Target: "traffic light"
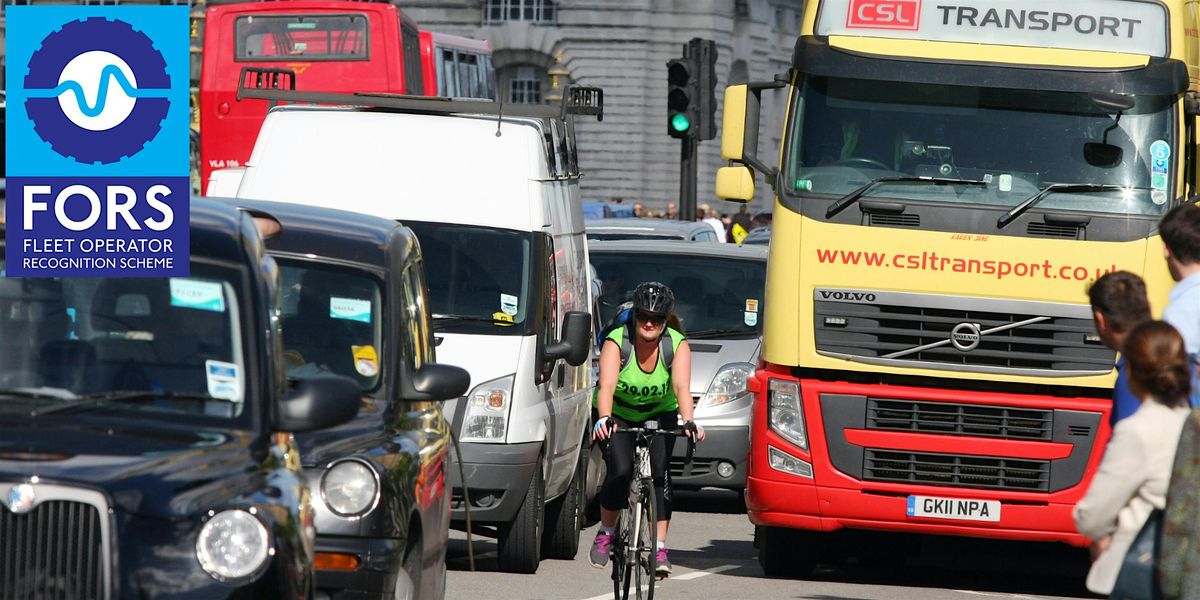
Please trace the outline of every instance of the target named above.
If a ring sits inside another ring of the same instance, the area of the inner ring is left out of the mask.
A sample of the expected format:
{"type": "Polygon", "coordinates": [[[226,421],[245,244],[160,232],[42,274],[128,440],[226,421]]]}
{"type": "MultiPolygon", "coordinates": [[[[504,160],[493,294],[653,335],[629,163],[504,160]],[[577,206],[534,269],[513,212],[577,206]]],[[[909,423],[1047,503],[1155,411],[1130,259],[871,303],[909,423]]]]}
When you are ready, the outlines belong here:
{"type": "Polygon", "coordinates": [[[694,136],[694,125],[696,118],[696,112],[694,104],[698,90],[693,61],[688,57],[668,60],[668,90],[667,99],[668,133],[671,137],[683,139],[694,136]]]}
{"type": "Polygon", "coordinates": [[[668,134],[672,137],[682,139],[694,137],[698,140],[712,140],[716,135],[715,112],[716,108],[715,89],[716,82],[715,69],[717,53],[714,41],[694,38],[684,46],[684,56],[667,62],[668,88],[667,102],[668,134]]]}

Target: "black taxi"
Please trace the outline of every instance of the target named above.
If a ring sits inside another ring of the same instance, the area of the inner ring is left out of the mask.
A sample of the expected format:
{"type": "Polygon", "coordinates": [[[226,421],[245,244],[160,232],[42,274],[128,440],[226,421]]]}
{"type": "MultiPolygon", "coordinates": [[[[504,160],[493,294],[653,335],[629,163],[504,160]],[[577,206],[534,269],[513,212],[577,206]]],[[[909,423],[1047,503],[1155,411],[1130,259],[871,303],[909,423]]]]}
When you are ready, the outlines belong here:
{"type": "Polygon", "coordinates": [[[442,416],[440,401],[464,395],[470,383],[469,374],[461,368],[436,363],[421,252],[413,231],[395,221],[349,212],[291,204],[238,199],[227,201],[255,216],[265,234],[267,250],[279,265],[282,283],[281,324],[284,357],[292,374],[334,373],[352,378],[361,386],[362,406],[356,419],[332,429],[310,432],[298,437],[304,469],[309,478],[316,511],[317,598],[439,598],[443,596],[450,512],[445,472],[451,447],[450,428],[442,416]]]}
{"type": "Polygon", "coordinates": [[[325,374],[289,379],[284,368],[276,306],[279,274],[250,216],[218,203],[196,199],[190,206],[190,276],[167,278],[0,278],[0,526],[0,598],[143,599],[304,598],[313,594],[314,499],[300,470],[299,454],[292,433],[335,426],[355,416],[359,402],[357,386],[348,378],[325,374]]]}

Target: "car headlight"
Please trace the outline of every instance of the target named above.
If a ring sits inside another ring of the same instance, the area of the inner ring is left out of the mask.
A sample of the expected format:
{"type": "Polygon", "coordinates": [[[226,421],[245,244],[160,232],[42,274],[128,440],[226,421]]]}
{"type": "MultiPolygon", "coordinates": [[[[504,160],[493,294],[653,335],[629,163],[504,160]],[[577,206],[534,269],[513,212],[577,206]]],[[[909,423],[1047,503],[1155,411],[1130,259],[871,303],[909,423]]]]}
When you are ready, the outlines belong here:
{"type": "Polygon", "coordinates": [[[482,383],[471,390],[466,399],[466,405],[460,440],[474,442],[503,442],[506,436],[508,415],[512,400],[512,389],[516,375],[511,375],[482,383]]]}
{"type": "Polygon", "coordinates": [[[705,394],[701,396],[698,408],[715,407],[747,397],[749,395],[747,381],[754,373],[754,365],[747,363],[731,363],[724,366],[718,371],[709,385],[705,394]]]}
{"type": "Polygon", "coordinates": [[[196,555],[202,568],[216,580],[224,582],[246,579],[260,572],[273,552],[270,544],[268,531],[258,518],[246,510],[232,509],[215,514],[200,530],[196,543],[196,555]]]}
{"type": "Polygon", "coordinates": [[[799,383],[795,381],[773,379],[769,380],[768,395],[769,422],[771,429],[803,450],[808,450],[808,443],[799,387],[799,383]]]}
{"type": "Polygon", "coordinates": [[[321,495],[324,502],[335,514],[345,517],[358,517],[370,511],[376,505],[379,495],[379,484],[374,470],[369,466],[357,460],[344,460],[335,463],[327,468],[321,479],[321,495]]]}

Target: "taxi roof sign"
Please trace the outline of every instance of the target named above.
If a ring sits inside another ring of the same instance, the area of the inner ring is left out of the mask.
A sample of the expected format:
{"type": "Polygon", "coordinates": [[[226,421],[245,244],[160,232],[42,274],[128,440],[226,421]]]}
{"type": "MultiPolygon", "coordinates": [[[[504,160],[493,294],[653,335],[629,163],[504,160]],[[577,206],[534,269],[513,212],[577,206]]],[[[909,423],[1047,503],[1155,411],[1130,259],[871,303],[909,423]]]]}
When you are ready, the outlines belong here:
{"type": "Polygon", "coordinates": [[[824,0],[818,18],[816,33],[821,36],[840,35],[950,42],[978,43],[1030,47],[1128,53],[1160,57],[1168,57],[1168,15],[1164,5],[1146,0],[993,0],[954,0],[943,2],[928,0],[824,0]]]}

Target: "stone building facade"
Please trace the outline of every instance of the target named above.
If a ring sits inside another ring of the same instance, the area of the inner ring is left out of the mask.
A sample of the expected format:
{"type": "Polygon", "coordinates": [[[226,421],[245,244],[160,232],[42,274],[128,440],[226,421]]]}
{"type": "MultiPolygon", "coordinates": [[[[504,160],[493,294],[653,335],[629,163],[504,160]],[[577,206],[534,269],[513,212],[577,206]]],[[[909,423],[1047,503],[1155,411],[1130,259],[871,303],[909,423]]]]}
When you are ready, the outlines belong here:
{"type": "MultiPolygon", "coordinates": [[[[721,212],[734,212],[734,206],[717,201],[714,194],[715,171],[724,164],[720,158],[720,104],[726,84],[770,78],[787,70],[800,25],[802,0],[407,0],[400,5],[425,29],[489,40],[492,46],[499,90],[505,101],[552,102],[561,97],[561,85],[572,83],[603,87],[605,106],[604,122],[585,119],[578,122],[580,162],[586,174],[581,185],[585,200],[606,200],[618,197],[659,209],[678,198],[680,141],[667,136],[666,61],[680,56],[687,41],[694,37],[714,40],[718,50],[717,66],[718,138],[700,144],[697,203],[708,203],[721,212]]],[[[765,92],[759,154],[776,157],[781,137],[783,92],[765,92]]],[[[769,188],[760,182],[753,209],[770,206],[769,188]]]]}

